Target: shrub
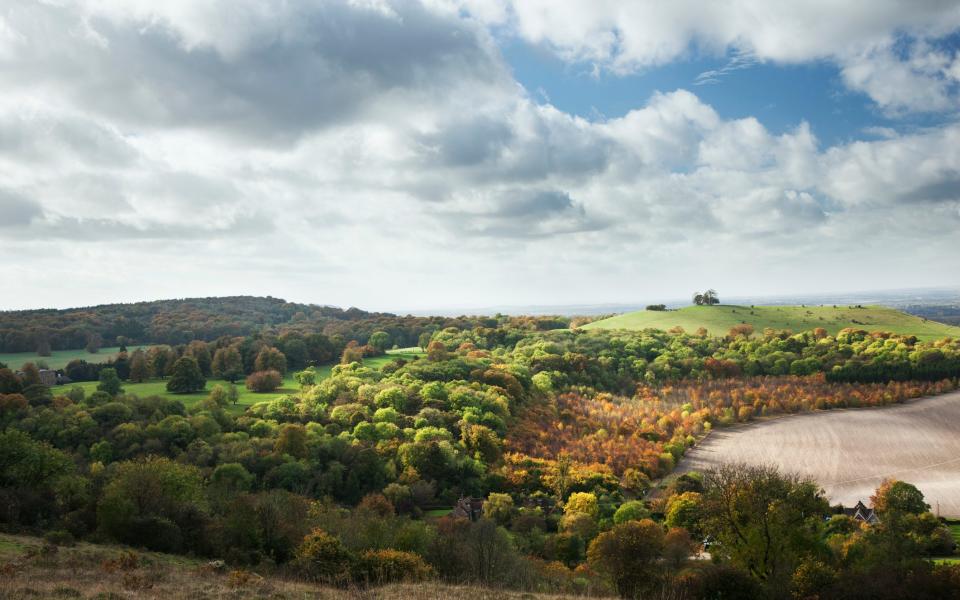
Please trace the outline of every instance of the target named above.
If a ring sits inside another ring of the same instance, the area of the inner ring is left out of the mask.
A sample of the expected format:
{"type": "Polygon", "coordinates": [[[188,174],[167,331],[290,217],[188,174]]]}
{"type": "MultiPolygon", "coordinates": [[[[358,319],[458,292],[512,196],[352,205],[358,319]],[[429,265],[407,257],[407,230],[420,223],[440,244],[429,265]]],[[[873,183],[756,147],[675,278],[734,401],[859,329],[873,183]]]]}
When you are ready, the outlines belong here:
{"type": "Polygon", "coordinates": [[[397,582],[418,582],[431,578],[434,570],[416,553],[386,549],[388,550],[369,550],[363,553],[356,562],[353,571],[353,576],[356,581],[370,584],[379,585],[397,582]]]}
{"type": "Polygon", "coordinates": [[[258,393],[270,392],[279,388],[282,383],[282,375],[276,370],[270,370],[254,372],[246,378],[246,388],[258,393]]]}
{"type": "Polygon", "coordinates": [[[346,585],[349,581],[350,571],[354,561],[352,554],[347,550],[339,539],[320,529],[316,529],[306,536],[296,552],[294,563],[295,567],[301,575],[315,581],[329,584],[346,585]]]}
{"type": "Polygon", "coordinates": [[[74,537],[70,532],[63,530],[54,530],[46,533],[43,538],[46,543],[52,544],[58,546],[75,546],[75,541],[74,537]]]}

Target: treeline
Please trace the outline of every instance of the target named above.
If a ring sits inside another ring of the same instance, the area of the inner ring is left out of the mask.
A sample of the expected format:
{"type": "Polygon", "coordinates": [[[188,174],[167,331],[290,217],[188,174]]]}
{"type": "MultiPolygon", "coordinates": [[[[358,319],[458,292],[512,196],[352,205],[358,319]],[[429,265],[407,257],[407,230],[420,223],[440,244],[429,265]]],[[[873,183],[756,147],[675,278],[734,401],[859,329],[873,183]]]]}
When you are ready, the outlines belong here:
{"type": "MultiPolygon", "coordinates": [[[[49,309],[0,312],[0,352],[30,352],[86,348],[94,340],[93,346],[119,344],[186,344],[194,340],[211,341],[219,338],[258,335],[281,335],[289,330],[303,334],[321,333],[330,337],[338,336],[364,344],[375,331],[386,331],[400,347],[417,345],[422,335],[448,327],[469,328],[481,326],[496,327],[501,317],[417,317],[368,312],[355,308],[344,309],[328,306],[294,303],[270,297],[239,296],[156,301],[60,310],[49,309]]],[[[533,322],[540,328],[567,327],[568,321],[558,317],[517,318],[533,322]]]]}

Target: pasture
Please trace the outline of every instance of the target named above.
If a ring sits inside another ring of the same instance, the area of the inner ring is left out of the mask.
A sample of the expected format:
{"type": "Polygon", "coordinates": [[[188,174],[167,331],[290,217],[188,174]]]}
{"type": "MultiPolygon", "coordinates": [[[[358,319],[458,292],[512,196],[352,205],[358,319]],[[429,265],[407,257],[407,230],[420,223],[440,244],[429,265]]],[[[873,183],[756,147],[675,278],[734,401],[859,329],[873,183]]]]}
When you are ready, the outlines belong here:
{"type": "Polygon", "coordinates": [[[949,337],[960,338],[960,328],[925,319],[890,308],[879,306],[865,306],[861,308],[849,306],[758,306],[716,305],[712,306],[691,306],[676,310],[660,311],[638,311],[619,315],[584,325],[582,329],[617,329],[640,330],[648,328],[666,330],[679,326],[689,333],[693,333],[703,326],[711,336],[725,336],[733,326],[745,323],[752,325],[756,333],[761,333],[765,328],[784,329],[799,332],[822,327],[832,335],[849,326],[869,331],[883,331],[905,335],[913,335],[922,340],[933,340],[949,337]]]}
{"type": "Polygon", "coordinates": [[[923,492],[932,511],[946,517],[960,518],[960,391],[940,396],[918,399],[905,404],[882,408],[834,410],[792,416],[735,427],[715,430],[681,460],[676,473],[707,470],[726,462],[775,465],[783,471],[799,473],[816,481],[822,486],[831,502],[850,506],[862,499],[866,504],[875,489],[885,478],[894,478],[913,483],[923,492]]]}
{"type": "MultiPolygon", "coordinates": [[[[44,363],[48,369],[63,369],[71,360],[80,359],[90,363],[98,363],[105,362],[119,354],[119,347],[103,347],[96,353],[90,353],[83,349],[53,351],[49,357],[42,357],[33,352],[9,353],[0,353],[0,363],[4,363],[13,369],[20,369],[24,363],[31,362],[37,364],[44,363]]],[[[126,348],[131,353],[138,348],[148,349],[151,345],[130,345],[126,348]]]]}

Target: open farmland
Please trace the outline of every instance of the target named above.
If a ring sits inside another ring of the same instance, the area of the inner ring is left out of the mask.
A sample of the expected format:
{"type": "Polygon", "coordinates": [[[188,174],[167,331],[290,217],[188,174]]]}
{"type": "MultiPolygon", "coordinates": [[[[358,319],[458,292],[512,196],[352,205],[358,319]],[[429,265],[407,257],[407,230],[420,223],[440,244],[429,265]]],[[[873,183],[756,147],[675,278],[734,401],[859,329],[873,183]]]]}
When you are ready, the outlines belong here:
{"type": "Polygon", "coordinates": [[[758,334],[766,328],[787,329],[796,332],[822,328],[832,335],[847,327],[873,331],[882,331],[904,335],[914,335],[919,339],[928,341],[949,337],[960,338],[960,328],[928,320],[890,308],[879,306],[756,306],[716,305],[712,306],[690,306],[678,310],[658,311],[643,310],[619,315],[584,325],[582,329],[619,329],[640,330],[649,328],[667,330],[679,326],[689,333],[693,333],[703,326],[710,335],[723,336],[734,326],[746,323],[751,325],[758,334]]]}
{"type": "Polygon", "coordinates": [[[923,492],[932,509],[947,517],[960,517],[960,391],[936,397],[919,399],[903,405],[874,409],[837,410],[787,417],[734,428],[716,430],[681,461],[677,472],[704,471],[725,462],[744,462],[752,464],[774,464],[782,470],[795,472],[814,479],[823,487],[832,503],[851,505],[862,499],[866,502],[879,483],[886,478],[900,479],[914,484],[923,492]]]}

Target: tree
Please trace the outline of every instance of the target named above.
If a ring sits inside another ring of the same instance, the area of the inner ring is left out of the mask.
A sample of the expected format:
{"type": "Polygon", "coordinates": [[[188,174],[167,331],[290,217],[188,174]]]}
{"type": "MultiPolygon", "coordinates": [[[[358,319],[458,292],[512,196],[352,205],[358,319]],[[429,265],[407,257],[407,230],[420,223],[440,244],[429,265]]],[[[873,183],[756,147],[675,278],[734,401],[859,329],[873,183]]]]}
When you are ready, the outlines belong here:
{"type": "Polygon", "coordinates": [[[657,524],[648,518],[640,521],[629,521],[616,525],[610,530],[599,534],[590,545],[587,552],[587,560],[592,568],[610,581],[620,596],[624,598],[634,598],[654,588],[658,581],[660,569],[657,563],[664,553],[664,530],[657,524]]]}
{"type": "Polygon", "coordinates": [[[98,333],[91,333],[87,338],[87,340],[85,348],[88,353],[98,353],[102,345],[102,336],[98,333]]]}
{"type": "Polygon", "coordinates": [[[704,532],[719,541],[710,551],[750,573],[754,578],[771,587],[775,595],[782,595],[792,574],[804,559],[820,551],[823,525],[830,508],[814,482],[791,475],[782,475],[774,467],[730,464],[705,474],[701,522],[704,532]]]}
{"type": "Polygon", "coordinates": [[[514,509],[514,503],[512,498],[509,494],[499,493],[490,493],[483,506],[483,512],[484,516],[493,520],[502,526],[508,525],[512,517],[514,509]]]}
{"type": "Polygon", "coordinates": [[[130,362],[130,366],[129,381],[136,383],[142,383],[150,378],[150,372],[149,365],[146,358],[146,354],[141,349],[137,349],[132,354],[130,362]]]}
{"type": "Polygon", "coordinates": [[[285,355],[274,347],[263,347],[257,355],[254,365],[255,371],[268,371],[272,370],[278,372],[281,376],[285,374],[287,369],[287,363],[285,355]]]}
{"type": "Polygon", "coordinates": [[[367,343],[372,346],[380,353],[384,353],[390,344],[390,336],[387,332],[381,331],[377,331],[370,335],[367,343]]]}
{"type": "Polygon", "coordinates": [[[194,530],[193,516],[206,510],[202,475],[196,467],[184,465],[159,456],[120,463],[103,492],[97,511],[99,522],[104,531],[120,541],[162,551],[173,552],[195,545],[185,542],[187,537],[199,533],[194,530]]]}
{"type": "Polygon", "coordinates": [[[260,371],[254,372],[246,378],[246,387],[250,390],[259,393],[271,392],[280,387],[282,383],[282,377],[278,371],[272,370],[260,371]]]}
{"type": "Polygon", "coordinates": [[[0,368],[0,394],[14,394],[22,392],[23,386],[21,379],[9,368],[0,368]]]}
{"type": "Polygon", "coordinates": [[[46,337],[43,337],[38,340],[36,352],[38,356],[44,357],[48,357],[52,355],[51,347],[49,341],[46,337]]]}
{"type": "Polygon", "coordinates": [[[180,393],[190,393],[200,391],[205,387],[206,381],[195,358],[188,356],[184,356],[176,361],[173,365],[171,378],[166,385],[167,392],[180,393]]]}
{"type": "Polygon", "coordinates": [[[874,508],[881,516],[888,513],[895,512],[906,514],[919,515],[928,511],[930,507],[925,501],[922,492],[913,485],[902,481],[887,479],[882,482],[871,498],[874,508]]]}
{"type": "Polygon", "coordinates": [[[707,305],[712,305],[719,304],[719,300],[716,290],[710,289],[703,293],[703,303],[707,305]]]}
{"type": "Polygon", "coordinates": [[[116,370],[112,368],[105,368],[100,370],[99,379],[99,383],[96,390],[115,396],[119,394],[123,391],[119,377],[116,370]]]}
{"type": "Polygon", "coordinates": [[[22,367],[22,374],[21,378],[24,388],[33,385],[41,385],[41,381],[38,367],[33,362],[27,362],[22,367]]]}
{"type": "Polygon", "coordinates": [[[227,381],[232,383],[243,377],[243,363],[241,354],[236,346],[228,346],[228,347],[217,349],[213,356],[211,368],[213,377],[227,381]]]}
{"type": "Polygon", "coordinates": [[[564,515],[568,515],[576,513],[585,514],[594,519],[598,518],[599,512],[598,502],[595,494],[584,492],[576,492],[571,494],[564,507],[564,515]]]}
{"type": "Polygon", "coordinates": [[[210,351],[208,344],[202,341],[194,340],[188,345],[183,355],[195,358],[197,362],[201,372],[205,376],[211,375],[211,365],[212,361],[210,351]]]}
{"type": "Polygon", "coordinates": [[[623,503],[614,514],[613,519],[614,523],[618,524],[633,520],[641,520],[650,517],[649,512],[641,501],[636,500],[623,503]]]}

